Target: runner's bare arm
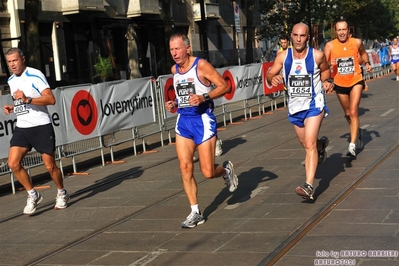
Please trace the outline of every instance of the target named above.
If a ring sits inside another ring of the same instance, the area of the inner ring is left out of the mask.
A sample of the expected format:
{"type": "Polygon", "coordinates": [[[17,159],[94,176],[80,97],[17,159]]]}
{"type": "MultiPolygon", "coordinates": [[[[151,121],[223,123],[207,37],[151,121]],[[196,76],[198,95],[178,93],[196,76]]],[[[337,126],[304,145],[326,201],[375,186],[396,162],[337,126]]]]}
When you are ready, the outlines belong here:
{"type": "MultiPolygon", "coordinates": [[[[36,98],[32,98],[31,104],[42,106],[50,105],[54,105],[56,102],[56,100],[50,88],[46,88],[48,89],[45,89],[41,92],[41,96],[36,98]]],[[[14,93],[14,98],[19,99],[21,99],[25,104],[28,100],[28,99],[26,95],[20,90],[16,90],[14,93]]]]}
{"type": "Polygon", "coordinates": [[[272,66],[269,70],[266,77],[268,83],[274,85],[272,86],[276,86],[283,82],[283,79],[280,73],[283,67],[283,64],[285,56],[287,52],[287,50],[285,50],[277,55],[274,62],[272,66]]]}
{"type": "Polygon", "coordinates": [[[198,71],[197,69],[198,76],[203,83],[207,85],[211,83],[216,87],[211,91],[208,94],[212,100],[220,97],[230,92],[230,87],[224,79],[210,63],[203,59],[200,59],[198,63],[198,71]]]}

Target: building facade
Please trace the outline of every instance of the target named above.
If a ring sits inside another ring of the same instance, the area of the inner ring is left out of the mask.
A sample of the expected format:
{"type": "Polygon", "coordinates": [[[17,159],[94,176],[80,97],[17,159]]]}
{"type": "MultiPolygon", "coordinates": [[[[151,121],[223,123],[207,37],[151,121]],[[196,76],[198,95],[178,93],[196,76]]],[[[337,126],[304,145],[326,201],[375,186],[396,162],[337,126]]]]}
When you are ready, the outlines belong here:
{"type": "MultiPolygon", "coordinates": [[[[171,61],[165,29],[169,26],[174,31],[179,31],[187,34],[191,41],[193,55],[207,58],[212,65],[219,67],[241,64],[245,64],[246,39],[251,37],[254,50],[254,61],[258,61],[262,55],[262,48],[254,36],[246,36],[246,0],[239,1],[223,0],[170,0],[170,11],[165,13],[164,0],[41,0],[39,4],[38,21],[42,70],[52,86],[69,85],[83,83],[91,83],[96,75],[93,68],[98,55],[111,58],[115,74],[114,78],[132,78],[142,76],[157,76],[170,73],[171,61]],[[169,21],[172,25],[165,25],[165,21],[169,21]]],[[[11,47],[23,47],[28,41],[25,36],[25,25],[26,15],[24,5],[25,0],[0,0],[0,35],[3,53],[11,47]]],[[[260,25],[259,0],[254,0],[255,7],[253,17],[254,32],[256,33],[256,26],[260,25]]],[[[1,67],[3,78],[7,75],[6,66],[3,55],[1,67]]]]}

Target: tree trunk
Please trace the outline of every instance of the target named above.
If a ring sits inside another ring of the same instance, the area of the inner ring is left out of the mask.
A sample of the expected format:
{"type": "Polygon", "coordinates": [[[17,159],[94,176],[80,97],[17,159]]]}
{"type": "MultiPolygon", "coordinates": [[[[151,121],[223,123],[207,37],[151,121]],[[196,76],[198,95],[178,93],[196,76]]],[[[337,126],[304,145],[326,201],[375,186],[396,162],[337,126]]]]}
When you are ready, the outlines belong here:
{"type": "Polygon", "coordinates": [[[38,20],[39,4],[40,0],[25,0],[25,21],[26,29],[25,27],[26,33],[26,47],[27,51],[25,51],[26,55],[27,64],[32,67],[39,69],[41,69],[40,46],[40,41],[38,27],[38,20]]]}
{"type": "Polygon", "coordinates": [[[246,64],[250,64],[253,63],[253,41],[254,36],[253,21],[253,13],[254,5],[253,0],[247,0],[247,9],[246,13],[247,27],[246,49],[246,64]]]}
{"type": "Polygon", "coordinates": [[[174,63],[174,62],[169,52],[169,39],[170,37],[173,33],[173,28],[171,16],[170,10],[171,12],[171,0],[161,0],[162,10],[162,14],[161,15],[163,19],[164,24],[165,42],[165,55],[167,59],[166,62],[167,64],[164,69],[165,73],[169,73],[170,72],[170,68],[174,63]]]}

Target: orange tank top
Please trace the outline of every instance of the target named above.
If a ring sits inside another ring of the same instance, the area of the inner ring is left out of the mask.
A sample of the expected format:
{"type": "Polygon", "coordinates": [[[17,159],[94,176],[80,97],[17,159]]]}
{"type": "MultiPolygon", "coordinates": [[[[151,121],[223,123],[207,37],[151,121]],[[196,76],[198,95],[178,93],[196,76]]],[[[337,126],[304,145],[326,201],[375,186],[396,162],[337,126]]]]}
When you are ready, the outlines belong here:
{"type": "Polygon", "coordinates": [[[359,55],[358,48],[356,44],[356,40],[353,38],[349,38],[347,42],[343,44],[338,40],[336,39],[332,41],[331,57],[330,59],[332,63],[335,58],[336,65],[333,65],[334,71],[334,83],[339,86],[344,87],[351,87],[357,83],[362,80],[362,70],[359,63],[359,55]]]}

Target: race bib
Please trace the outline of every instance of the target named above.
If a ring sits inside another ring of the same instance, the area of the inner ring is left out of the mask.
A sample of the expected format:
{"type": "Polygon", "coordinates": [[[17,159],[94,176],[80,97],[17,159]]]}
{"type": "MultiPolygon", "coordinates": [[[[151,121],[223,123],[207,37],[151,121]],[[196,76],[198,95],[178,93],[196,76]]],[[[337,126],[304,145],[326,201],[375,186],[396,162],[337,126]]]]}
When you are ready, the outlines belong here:
{"type": "Polygon", "coordinates": [[[180,108],[191,107],[191,106],[188,101],[189,101],[190,94],[195,94],[195,84],[191,82],[186,82],[188,83],[181,83],[177,84],[176,88],[178,103],[178,107],[180,108]]]}
{"type": "Polygon", "coordinates": [[[288,92],[290,97],[304,97],[311,98],[312,96],[312,84],[311,75],[290,75],[289,78],[289,85],[288,92]]]}
{"type": "Polygon", "coordinates": [[[352,74],[355,72],[354,59],[353,57],[350,57],[346,58],[338,58],[337,61],[337,70],[340,75],[347,75],[352,74]]]}
{"type": "Polygon", "coordinates": [[[28,111],[30,110],[27,110],[25,102],[24,104],[21,99],[17,99],[19,100],[14,100],[14,112],[17,116],[22,115],[30,112],[28,111]]]}

